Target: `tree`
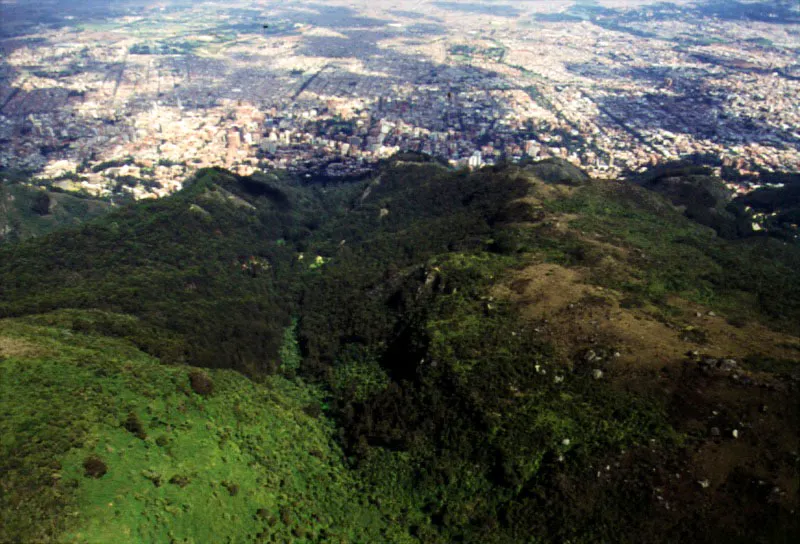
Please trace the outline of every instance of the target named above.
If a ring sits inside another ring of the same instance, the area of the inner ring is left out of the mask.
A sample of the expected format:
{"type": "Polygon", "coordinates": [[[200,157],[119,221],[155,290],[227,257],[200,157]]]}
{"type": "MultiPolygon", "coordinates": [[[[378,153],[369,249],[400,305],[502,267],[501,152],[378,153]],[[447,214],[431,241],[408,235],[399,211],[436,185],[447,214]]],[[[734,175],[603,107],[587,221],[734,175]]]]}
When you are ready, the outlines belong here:
{"type": "Polygon", "coordinates": [[[35,195],[31,204],[31,211],[41,216],[49,214],[50,202],[50,198],[47,192],[41,191],[35,195]]]}

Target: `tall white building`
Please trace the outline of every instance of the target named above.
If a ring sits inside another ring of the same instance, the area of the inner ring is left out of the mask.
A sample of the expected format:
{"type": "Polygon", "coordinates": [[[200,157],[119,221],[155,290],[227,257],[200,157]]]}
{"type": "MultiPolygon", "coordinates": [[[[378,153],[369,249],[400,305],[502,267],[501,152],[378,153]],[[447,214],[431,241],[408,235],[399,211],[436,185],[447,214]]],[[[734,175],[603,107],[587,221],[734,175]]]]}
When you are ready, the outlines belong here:
{"type": "Polygon", "coordinates": [[[480,168],[483,164],[482,153],[479,151],[475,151],[472,156],[468,160],[468,165],[471,169],[475,169],[480,168]]]}

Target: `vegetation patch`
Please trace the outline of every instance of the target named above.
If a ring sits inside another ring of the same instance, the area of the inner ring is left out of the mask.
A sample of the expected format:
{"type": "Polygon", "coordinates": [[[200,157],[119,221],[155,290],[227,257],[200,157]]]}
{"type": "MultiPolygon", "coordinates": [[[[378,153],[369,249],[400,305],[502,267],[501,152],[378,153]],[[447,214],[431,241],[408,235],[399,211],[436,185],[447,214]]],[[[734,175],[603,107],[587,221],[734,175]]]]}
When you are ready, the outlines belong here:
{"type": "Polygon", "coordinates": [[[342,454],[333,441],[330,422],[305,416],[301,408],[310,402],[320,402],[320,391],[303,383],[272,377],[261,386],[232,371],[207,371],[217,385],[213,397],[187,396],[183,391],[189,372],[181,366],[164,366],[120,339],[79,333],[63,328],[28,324],[20,320],[2,320],[3,331],[40,347],[43,356],[11,356],[0,361],[0,387],[2,483],[0,541],[106,542],[111,534],[116,542],[177,540],[222,541],[232,535],[248,540],[288,541],[300,526],[308,539],[328,538],[349,541],[404,541],[400,528],[392,528],[374,506],[361,501],[361,486],[343,464],[342,454]],[[149,427],[153,434],[169,436],[169,442],[156,448],[154,438],[137,436],[127,428],[130,420],[149,427]],[[255,515],[257,509],[271,513],[265,519],[255,515]],[[288,525],[281,520],[280,512],[287,512],[288,525]]]}
{"type": "MultiPolygon", "coordinates": [[[[575,214],[578,218],[570,223],[570,229],[599,237],[629,251],[626,273],[616,276],[594,274],[593,278],[598,284],[629,292],[633,300],[638,296],[662,305],[667,294],[677,294],[691,300],[737,316],[763,322],[789,331],[800,318],[800,284],[790,280],[792,270],[800,266],[800,248],[766,237],[758,239],[722,240],[710,230],[685,218],[669,207],[656,195],[638,187],[598,182],[578,189],[571,195],[547,202],[547,209],[553,212],[575,214]]],[[[559,246],[565,254],[569,251],[570,237],[560,239],[559,246]]]]}
{"type": "Polygon", "coordinates": [[[189,381],[192,391],[201,396],[206,397],[210,396],[213,392],[214,388],[214,384],[210,376],[206,373],[200,370],[192,370],[189,374],[189,381]]]}
{"type": "Polygon", "coordinates": [[[104,461],[99,457],[95,455],[91,455],[84,460],[83,465],[86,477],[95,478],[99,478],[107,474],[108,468],[104,461]]]}

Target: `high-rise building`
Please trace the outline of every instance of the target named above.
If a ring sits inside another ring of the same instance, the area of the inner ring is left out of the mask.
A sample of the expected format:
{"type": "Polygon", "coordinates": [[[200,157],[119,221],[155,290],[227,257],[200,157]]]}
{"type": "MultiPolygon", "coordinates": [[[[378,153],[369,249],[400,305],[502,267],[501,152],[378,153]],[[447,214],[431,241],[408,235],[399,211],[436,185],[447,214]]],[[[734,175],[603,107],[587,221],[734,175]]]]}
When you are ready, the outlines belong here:
{"type": "Polygon", "coordinates": [[[472,169],[476,169],[482,167],[483,163],[482,155],[480,151],[475,151],[472,156],[468,160],[468,166],[472,169]]]}

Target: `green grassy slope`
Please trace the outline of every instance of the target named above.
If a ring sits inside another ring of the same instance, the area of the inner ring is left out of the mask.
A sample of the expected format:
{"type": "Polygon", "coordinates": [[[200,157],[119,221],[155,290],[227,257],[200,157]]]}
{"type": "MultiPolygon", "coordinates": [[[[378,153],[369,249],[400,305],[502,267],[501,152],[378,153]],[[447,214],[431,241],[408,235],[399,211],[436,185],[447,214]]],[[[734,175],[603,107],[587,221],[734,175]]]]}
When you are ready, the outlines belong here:
{"type": "Polygon", "coordinates": [[[666,295],[677,294],[725,311],[741,319],[764,320],[796,333],[800,328],[800,285],[793,271],[800,269],[800,247],[765,235],[735,240],[723,240],[710,229],[684,218],[656,194],[631,185],[598,183],[583,187],[569,196],[548,200],[544,206],[551,212],[578,215],[571,223],[572,231],[584,233],[583,241],[573,235],[554,240],[562,254],[562,260],[595,268],[594,280],[608,287],[616,287],[655,302],[663,302],[666,295]],[[584,241],[589,237],[632,250],[637,254],[624,273],[613,274],[597,265],[604,256],[601,251],[584,241]]]}
{"type": "Polygon", "coordinates": [[[344,465],[341,451],[332,440],[333,428],[324,417],[319,417],[320,391],[301,382],[272,376],[257,384],[230,370],[207,371],[214,388],[210,397],[193,392],[187,367],[163,365],[123,340],[79,333],[65,326],[79,319],[132,320],[127,316],[72,311],[0,322],[0,399],[3,483],[0,542],[30,542],[56,538],[60,542],[318,542],[403,540],[374,507],[364,501],[361,487],[344,465]],[[106,468],[100,477],[87,477],[84,463],[94,455],[106,468]]]}
{"type": "Polygon", "coordinates": [[[43,235],[63,227],[75,226],[105,214],[112,208],[109,201],[71,195],[63,192],[49,191],[24,185],[0,182],[0,242],[14,242],[43,235]]]}

